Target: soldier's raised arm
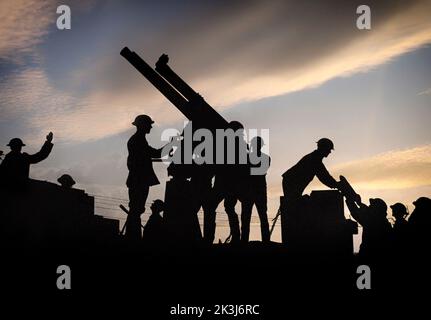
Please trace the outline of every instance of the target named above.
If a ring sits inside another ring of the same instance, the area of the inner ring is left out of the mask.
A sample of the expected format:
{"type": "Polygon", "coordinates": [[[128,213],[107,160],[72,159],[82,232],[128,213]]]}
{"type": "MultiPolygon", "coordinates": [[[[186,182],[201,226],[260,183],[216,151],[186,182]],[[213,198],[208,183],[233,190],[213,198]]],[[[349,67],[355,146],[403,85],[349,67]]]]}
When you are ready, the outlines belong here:
{"type": "Polygon", "coordinates": [[[358,223],[362,225],[367,224],[369,217],[367,213],[367,210],[368,206],[362,203],[359,195],[359,203],[357,203],[352,199],[350,198],[346,198],[346,204],[351,214],[351,215],[358,223]]]}
{"type": "Polygon", "coordinates": [[[53,147],[53,142],[52,144],[53,137],[53,133],[51,132],[46,136],[46,140],[42,147],[40,151],[32,155],[28,155],[28,159],[29,163],[34,164],[39,162],[42,161],[48,157],[53,147]]]}

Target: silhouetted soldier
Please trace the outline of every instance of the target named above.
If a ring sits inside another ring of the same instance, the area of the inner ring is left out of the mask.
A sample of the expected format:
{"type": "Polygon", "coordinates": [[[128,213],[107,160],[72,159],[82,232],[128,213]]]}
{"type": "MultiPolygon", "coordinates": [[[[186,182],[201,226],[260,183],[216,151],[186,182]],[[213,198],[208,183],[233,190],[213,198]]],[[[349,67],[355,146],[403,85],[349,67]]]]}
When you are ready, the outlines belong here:
{"type": "Polygon", "coordinates": [[[353,218],[363,227],[362,236],[362,241],[359,254],[364,257],[377,257],[385,253],[388,253],[391,248],[391,236],[392,228],[387,218],[387,205],[381,198],[369,198],[370,205],[368,206],[360,202],[357,205],[352,199],[346,198],[346,203],[350,211],[353,218]]]}
{"type": "Polygon", "coordinates": [[[53,147],[52,141],[53,137],[52,131],[46,136],[46,140],[40,151],[32,155],[22,152],[22,147],[25,146],[21,139],[15,138],[11,139],[8,145],[11,150],[5,157],[0,166],[0,170],[3,184],[14,189],[17,188],[19,189],[24,187],[29,178],[30,165],[35,164],[42,161],[48,157],[53,147]]]}
{"type": "Polygon", "coordinates": [[[421,197],[414,201],[413,203],[415,207],[408,220],[409,228],[411,233],[413,250],[417,250],[419,252],[429,249],[430,240],[429,231],[431,227],[431,199],[427,197],[421,197]]]}
{"type": "Polygon", "coordinates": [[[305,189],[316,175],[322,183],[331,188],[338,188],[338,183],[329,173],[322,162],[323,158],[327,157],[335,147],[331,139],[323,138],[317,142],[317,149],[304,157],[295,165],[289,169],[282,175],[283,179],[282,183],[284,195],[288,201],[293,201],[299,199],[305,189]]]}
{"type": "Polygon", "coordinates": [[[150,186],[156,185],[160,183],[154,171],[152,163],[152,158],[161,158],[163,148],[157,149],[150,146],[147,141],[146,136],[151,130],[154,121],[147,115],[138,115],[132,124],[138,128],[136,132],[129,140],[127,144],[128,152],[127,165],[129,172],[126,184],[128,188],[129,200],[129,212],[126,223],[126,236],[128,239],[137,240],[141,239],[141,222],[140,218],[141,214],[145,212],[145,205],[148,195],[150,186]]]}
{"type": "Polygon", "coordinates": [[[282,232],[283,242],[288,244],[294,250],[299,250],[304,242],[304,229],[309,229],[309,225],[313,223],[312,216],[309,209],[310,202],[308,197],[302,197],[303,192],[316,175],[321,182],[331,188],[338,188],[338,183],[329,173],[322,162],[323,158],[327,157],[334,148],[333,142],[327,138],[323,138],[318,141],[316,150],[306,155],[296,164],[285,172],[282,176],[283,178],[282,183],[284,195],[284,200],[280,205],[280,209],[282,213],[282,232]]]}
{"type": "Polygon", "coordinates": [[[73,187],[73,184],[74,186],[76,182],[74,180],[69,174],[64,174],[57,179],[57,180],[63,188],[65,188],[69,189],[73,187]]]}
{"type": "Polygon", "coordinates": [[[414,201],[413,203],[415,207],[408,221],[411,226],[417,228],[415,227],[420,227],[427,228],[427,230],[431,223],[431,199],[427,197],[421,197],[414,201]]]}
{"type": "Polygon", "coordinates": [[[392,215],[395,220],[393,227],[393,231],[394,249],[399,251],[400,249],[404,250],[406,246],[406,242],[408,239],[408,232],[409,226],[406,218],[408,214],[406,206],[401,203],[397,203],[389,207],[392,209],[392,215]]]}
{"type": "MultiPolygon", "coordinates": [[[[207,243],[213,243],[215,235],[216,223],[216,210],[220,202],[224,200],[225,211],[228,217],[231,237],[231,242],[236,243],[240,241],[240,229],[238,216],[235,210],[235,206],[239,200],[244,201],[244,187],[249,174],[246,168],[234,165],[231,166],[217,173],[215,177],[214,186],[210,193],[207,208],[204,207],[204,238],[207,243]]],[[[235,140],[236,163],[238,163],[239,157],[239,152],[247,152],[248,147],[243,137],[243,132],[244,128],[242,124],[237,121],[231,121],[228,127],[235,132],[240,134],[235,140]]]]}
{"type": "Polygon", "coordinates": [[[164,239],[164,224],[163,217],[159,214],[164,211],[164,203],[161,199],[157,199],[151,204],[150,208],[152,212],[144,228],[143,235],[143,241],[147,244],[152,246],[156,245],[160,245],[164,239]]]}
{"type": "Polygon", "coordinates": [[[251,160],[251,166],[256,168],[260,166],[259,171],[260,174],[252,174],[249,178],[249,183],[246,187],[248,192],[242,206],[241,219],[241,241],[245,242],[249,242],[250,224],[253,206],[256,205],[260,221],[262,242],[269,242],[270,238],[270,234],[267,213],[267,190],[266,175],[270,165],[270,156],[261,152],[264,142],[261,137],[254,137],[251,141],[251,151],[249,157],[252,159],[260,159],[260,164],[254,164],[251,160]]]}

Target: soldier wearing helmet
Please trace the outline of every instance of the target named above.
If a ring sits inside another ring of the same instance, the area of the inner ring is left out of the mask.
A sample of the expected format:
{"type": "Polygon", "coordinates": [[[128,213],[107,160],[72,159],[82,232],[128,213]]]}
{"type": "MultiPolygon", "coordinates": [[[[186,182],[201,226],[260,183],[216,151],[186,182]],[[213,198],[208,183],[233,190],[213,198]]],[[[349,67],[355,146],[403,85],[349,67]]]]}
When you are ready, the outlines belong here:
{"type": "Polygon", "coordinates": [[[160,214],[164,211],[164,203],[161,199],[156,199],[152,204],[150,208],[152,212],[144,228],[143,235],[143,240],[147,245],[151,246],[155,246],[160,245],[164,238],[164,222],[163,218],[160,214]]]}
{"type": "MultiPolygon", "coordinates": [[[[219,204],[224,200],[224,205],[225,211],[228,217],[231,237],[231,243],[238,243],[240,240],[240,228],[238,216],[235,210],[238,199],[244,208],[245,195],[244,191],[249,172],[245,167],[238,166],[241,152],[244,152],[246,162],[247,158],[248,147],[247,143],[244,139],[244,127],[239,121],[231,121],[228,125],[227,129],[231,129],[235,135],[235,139],[230,141],[235,143],[234,149],[235,153],[235,161],[234,165],[228,167],[216,173],[214,182],[214,186],[209,193],[207,203],[204,207],[204,240],[209,244],[213,243],[215,237],[216,223],[216,210],[219,204]]],[[[228,146],[225,146],[226,150],[225,154],[226,156],[228,146]]]]}
{"type": "Polygon", "coordinates": [[[20,189],[24,187],[29,178],[30,165],[35,164],[42,161],[48,157],[53,147],[52,141],[53,137],[52,131],[46,136],[46,140],[39,152],[31,155],[22,151],[22,147],[26,146],[20,138],[15,138],[11,139],[8,145],[11,150],[5,157],[0,166],[0,170],[3,182],[6,186],[10,186],[14,189],[20,189]]]}
{"type": "Polygon", "coordinates": [[[417,226],[422,225],[423,228],[428,228],[431,223],[431,199],[427,197],[421,197],[412,203],[415,207],[409,219],[409,224],[413,225],[414,226],[419,225],[417,226]]]}
{"type": "Polygon", "coordinates": [[[412,203],[415,207],[408,220],[409,227],[411,234],[412,247],[411,249],[418,253],[425,252],[429,250],[430,241],[429,232],[431,225],[431,199],[427,197],[421,197],[416,200],[412,203]]]}
{"type": "Polygon", "coordinates": [[[145,210],[145,205],[148,195],[150,186],[156,185],[160,183],[154,171],[152,161],[153,158],[160,158],[162,155],[162,151],[166,146],[159,149],[155,149],[149,145],[146,136],[151,131],[154,121],[147,115],[138,115],[132,123],[136,127],[136,131],[128,141],[127,145],[128,151],[127,165],[129,172],[126,183],[128,188],[129,200],[129,212],[126,223],[126,237],[130,239],[137,240],[141,239],[141,225],[140,216],[145,210]]]}
{"type": "Polygon", "coordinates": [[[389,253],[391,249],[392,232],[392,228],[387,218],[387,206],[384,200],[377,198],[369,198],[369,207],[360,201],[360,197],[357,203],[352,199],[346,198],[346,203],[350,211],[353,218],[363,227],[362,236],[362,240],[359,252],[361,256],[372,257],[377,257],[382,254],[389,253]]]}
{"type": "Polygon", "coordinates": [[[75,183],[76,183],[72,177],[68,174],[64,174],[57,179],[57,180],[60,184],[62,187],[67,188],[72,188],[75,183]]]}
{"type": "Polygon", "coordinates": [[[396,203],[390,206],[392,210],[392,216],[395,220],[393,227],[394,248],[398,250],[405,250],[407,246],[406,241],[408,237],[409,226],[407,220],[408,213],[407,209],[405,205],[401,203],[396,203]]]}
{"type": "Polygon", "coordinates": [[[241,213],[241,242],[249,242],[250,224],[253,206],[255,205],[257,210],[260,221],[261,235],[262,242],[270,242],[270,233],[267,212],[267,190],[266,175],[270,165],[271,160],[270,156],[261,151],[264,145],[264,141],[260,136],[256,136],[250,141],[251,149],[249,156],[252,168],[260,166],[260,169],[256,174],[252,174],[249,178],[248,186],[245,186],[248,194],[244,202],[243,209],[241,213]],[[256,163],[255,159],[258,159],[260,163],[256,163]]]}
{"type": "Polygon", "coordinates": [[[394,228],[396,228],[399,224],[399,226],[403,225],[407,223],[407,221],[406,219],[408,215],[408,212],[406,206],[403,204],[398,202],[393,205],[389,206],[392,210],[392,216],[395,220],[394,228]]]}
{"type": "Polygon", "coordinates": [[[330,188],[337,188],[339,183],[330,175],[323,163],[322,160],[330,154],[334,148],[333,142],[327,138],[323,138],[317,141],[317,149],[303,157],[299,162],[289,169],[282,175],[283,179],[283,187],[284,195],[288,201],[294,201],[300,198],[305,189],[316,175],[320,181],[330,188]]]}

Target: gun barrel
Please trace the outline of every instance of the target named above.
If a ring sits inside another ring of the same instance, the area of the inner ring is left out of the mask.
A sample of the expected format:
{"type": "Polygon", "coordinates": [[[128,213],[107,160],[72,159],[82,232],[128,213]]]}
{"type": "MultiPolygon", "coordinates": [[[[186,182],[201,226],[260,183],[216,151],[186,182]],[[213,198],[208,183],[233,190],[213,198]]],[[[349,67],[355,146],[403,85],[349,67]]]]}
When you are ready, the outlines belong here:
{"type": "Polygon", "coordinates": [[[199,95],[179,76],[167,65],[169,60],[168,55],[164,54],[159,57],[159,59],[156,63],[155,70],[182,94],[186,99],[190,101],[194,99],[199,98],[199,95]]]}
{"type": "Polygon", "coordinates": [[[159,58],[156,64],[155,70],[175,88],[179,92],[189,101],[199,101],[199,110],[192,110],[192,112],[196,111],[196,117],[198,121],[204,123],[208,126],[215,128],[226,128],[228,122],[211,106],[207,102],[201,98],[199,94],[194,91],[185,81],[168,66],[168,56],[164,54],[159,58]]]}
{"type": "Polygon", "coordinates": [[[184,116],[190,120],[193,120],[193,116],[192,111],[188,102],[185,98],[153,69],[141,58],[135,52],[131,51],[128,47],[124,47],[121,51],[120,54],[131,64],[151,83],[173,104],[184,114],[184,116]]]}

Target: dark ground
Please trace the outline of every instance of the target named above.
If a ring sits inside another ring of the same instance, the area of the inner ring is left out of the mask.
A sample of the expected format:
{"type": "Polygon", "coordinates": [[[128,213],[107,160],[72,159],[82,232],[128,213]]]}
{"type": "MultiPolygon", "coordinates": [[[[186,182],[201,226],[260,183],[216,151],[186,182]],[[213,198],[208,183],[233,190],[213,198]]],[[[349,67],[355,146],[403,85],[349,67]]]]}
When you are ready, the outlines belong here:
{"type": "MultiPolygon", "coordinates": [[[[77,308],[84,305],[105,312],[132,311],[135,307],[143,319],[198,319],[198,316],[170,316],[171,306],[205,306],[209,310],[214,310],[216,304],[259,305],[259,315],[228,317],[232,319],[286,319],[296,311],[306,314],[319,314],[326,311],[335,316],[345,307],[351,313],[358,314],[367,307],[380,307],[392,310],[401,296],[404,302],[427,287],[429,282],[428,269],[423,261],[402,261],[392,258],[383,258],[367,264],[371,266],[371,290],[358,290],[356,284],[356,267],[366,263],[357,257],[326,256],[315,254],[306,256],[290,254],[281,244],[263,245],[257,241],[244,246],[215,245],[209,248],[158,250],[150,250],[139,247],[132,247],[120,241],[109,245],[82,246],[78,249],[61,246],[44,250],[26,247],[3,251],[1,270],[1,287],[6,296],[30,296],[33,300],[52,301],[56,303],[69,303],[77,308]],[[58,265],[67,264],[71,269],[71,290],[59,290],[56,285],[58,265]]],[[[227,317],[207,312],[203,319],[219,319],[227,317]]]]}

